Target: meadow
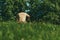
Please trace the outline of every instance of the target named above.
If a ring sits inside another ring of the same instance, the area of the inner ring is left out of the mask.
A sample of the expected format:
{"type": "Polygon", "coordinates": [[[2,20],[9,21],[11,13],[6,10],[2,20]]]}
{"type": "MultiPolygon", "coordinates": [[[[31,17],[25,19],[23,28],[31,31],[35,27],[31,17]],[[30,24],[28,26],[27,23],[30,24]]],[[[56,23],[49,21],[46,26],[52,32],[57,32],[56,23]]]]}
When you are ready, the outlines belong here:
{"type": "Polygon", "coordinates": [[[60,25],[57,25],[43,22],[36,22],[22,23],[18,24],[17,22],[12,21],[9,21],[5,22],[0,22],[0,40],[60,40],[60,25]]]}

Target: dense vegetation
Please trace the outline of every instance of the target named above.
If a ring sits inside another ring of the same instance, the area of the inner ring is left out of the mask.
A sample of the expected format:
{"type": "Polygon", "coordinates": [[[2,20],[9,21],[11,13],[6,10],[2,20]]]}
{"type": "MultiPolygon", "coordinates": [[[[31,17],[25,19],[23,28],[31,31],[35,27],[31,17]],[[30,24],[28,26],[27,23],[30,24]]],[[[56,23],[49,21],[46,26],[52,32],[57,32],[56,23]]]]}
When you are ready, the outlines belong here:
{"type": "Polygon", "coordinates": [[[60,0],[0,0],[0,40],[60,40],[60,0]],[[17,12],[18,13],[22,11],[27,12],[31,17],[29,22],[25,24],[24,23],[18,24],[15,19],[16,19],[17,12]]]}
{"type": "Polygon", "coordinates": [[[0,40],[60,40],[60,25],[56,25],[48,23],[39,22],[39,23],[34,22],[32,23],[30,22],[25,24],[23,23],[19,24],[16,22],[15,22],[11,21],[13,22],[9,21],[7,22],[1,22],[0,25],[1,23],[0,28],[0,40]]]}
{"type": "Polygon", "coordinates": [[[22,11],[27,12],[31,17],[31,21],[39,21],[43,20],[44,21],[53,23],[60,24],[60,0],[0,0],[0,20],[4,20],[2,21],[6,20],[4,21],[11,20],[15,20],[16,16],[16,14],[22,11]]]}

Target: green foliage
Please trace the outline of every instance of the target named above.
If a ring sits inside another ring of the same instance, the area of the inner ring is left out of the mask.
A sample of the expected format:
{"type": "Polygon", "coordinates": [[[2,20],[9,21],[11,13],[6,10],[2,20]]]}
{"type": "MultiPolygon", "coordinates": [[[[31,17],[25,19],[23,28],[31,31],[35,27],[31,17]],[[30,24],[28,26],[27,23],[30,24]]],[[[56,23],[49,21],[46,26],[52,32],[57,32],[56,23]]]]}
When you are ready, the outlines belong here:
{"type": "Polygon", "coordinates": [[[60,24],[60,0],[0,0],[0,40],[60,40],[60,25],[53,25],[56,24],[60,24]],[[7,21],[10,20],[15,20],[17,13],[21,12],[22,11],[27,11],[25,10],[29,10],[31,11],[27,12],[27,14],[28,12],[31,17],[31,21],[35,21],[31,23],[31,22],[25,24],[23,23],[19,24],[15,22],[11,21],[7,21]],[[6,21],[7,22],[2,22],[2,21],[6,21]],[[38,22],[41,21],[43,22],[38,22]],[[29,4],[26,4],[27,3],[29,4]],[[45,22],[47,23],[44,23],[45,22]],[[50,24],[51,23],[53,24],[50,24]]]}
{"type": "Polygon", "coordinates": [[[57,23],[60,24],[60,21],[59,20],[60,20],[59,16],[60,17],[60,1],[59,0],[1,0],[0,4],[2,4],[0,5],[0,10],[2,11],[0,13],[1,15],[0,15],[1,20],[5,20],[6,22],[7,20],[15,20],[17,13],[21,12],[21,11],[24,11],[25,12],[26,10],[31,10],[26,13],[29,13],[29,15],[31,16],[31,21],[40,21],[43,20],[43,21],[47,21],[47,22],[50,21],[57,24],[57,23]],[[50,19],[49,18],[47,18],[50,15],[50,19]],[[53,15],[57,15],[57,17],[53,15]],[[55,21],[53,21],[54,19],[55,21]],[[57,22],[56,20],[58,20],[57,22]],[[46,18],[45,18],[46,15],[46,18]],[[50,13],[52,13],[50,14],[50,13]],[[52,15],[51,14],[52,14],[52,15]],[[56,17],[56,18],[55,17],[56,17]],[[49,20],[48,19],[49,19],[49,20]]]}
{"type": "Polygon", "coordinates": [[[59,17],[56,13],[52,12],[49,13],[44,16],[43,17],[44,20],[47,21],[51,22],[52,23],[57,23],[58,25],[59,21],[59,17]]]}
{"type": "Polygon", "coordinates": [[[60,25],[56,25],[48,23],[40,22],[39,23],[35,22],[31,23],[31,22],[25,24],[23,23],[19,24],[15,22],[11,21],[7,21],[9,22],[0,22],[0,40],[60,40],[60,25]]]}

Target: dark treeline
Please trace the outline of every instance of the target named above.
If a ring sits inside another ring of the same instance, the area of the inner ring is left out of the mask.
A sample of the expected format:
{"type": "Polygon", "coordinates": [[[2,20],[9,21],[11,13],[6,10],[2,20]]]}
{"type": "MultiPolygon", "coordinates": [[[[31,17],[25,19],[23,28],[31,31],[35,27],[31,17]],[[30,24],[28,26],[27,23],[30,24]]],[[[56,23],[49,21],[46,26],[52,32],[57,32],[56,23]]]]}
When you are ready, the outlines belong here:
{"type": "Polygon", "coordinates": [[[27,12],[31,17],[31,21],[42,21],[54,23],[60,24],[60,0],[0,0],[0,22],[1,20],[6,21],[11,20],[15,20],[16,16],[16,14],[22,11],[27,12]]]}

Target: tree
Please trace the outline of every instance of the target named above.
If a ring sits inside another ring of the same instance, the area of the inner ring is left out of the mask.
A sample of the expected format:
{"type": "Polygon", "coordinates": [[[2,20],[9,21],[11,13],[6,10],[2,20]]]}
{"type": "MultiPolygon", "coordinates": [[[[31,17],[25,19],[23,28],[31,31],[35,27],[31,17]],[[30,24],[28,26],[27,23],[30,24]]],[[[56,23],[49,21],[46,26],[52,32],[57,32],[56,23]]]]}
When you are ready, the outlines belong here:
{"type": "Polygon", "coordinates": [[[2,12],[1,10],[1,15],[2,19],[4,19],[8,20],[9,18],[9,20],[13,19],[13,21],[16,17],[17,13],[21,12],[22,11],[29,13],[29,14],[31,17],[31,21],[41,21],[42,20],[43,21],[56,23],[60,23],[59,19],[60,20],[59,16],[60,18],[60,0],[2,0],[3,2],[2,1],[1,7],[4,7],[0,9],[4,11],[2,12]],[[3,5],[2,6],[2,4],[3,4],[3,5]],[[55,17],[56,17],[56,18],[55,19],[55,17]]]}

